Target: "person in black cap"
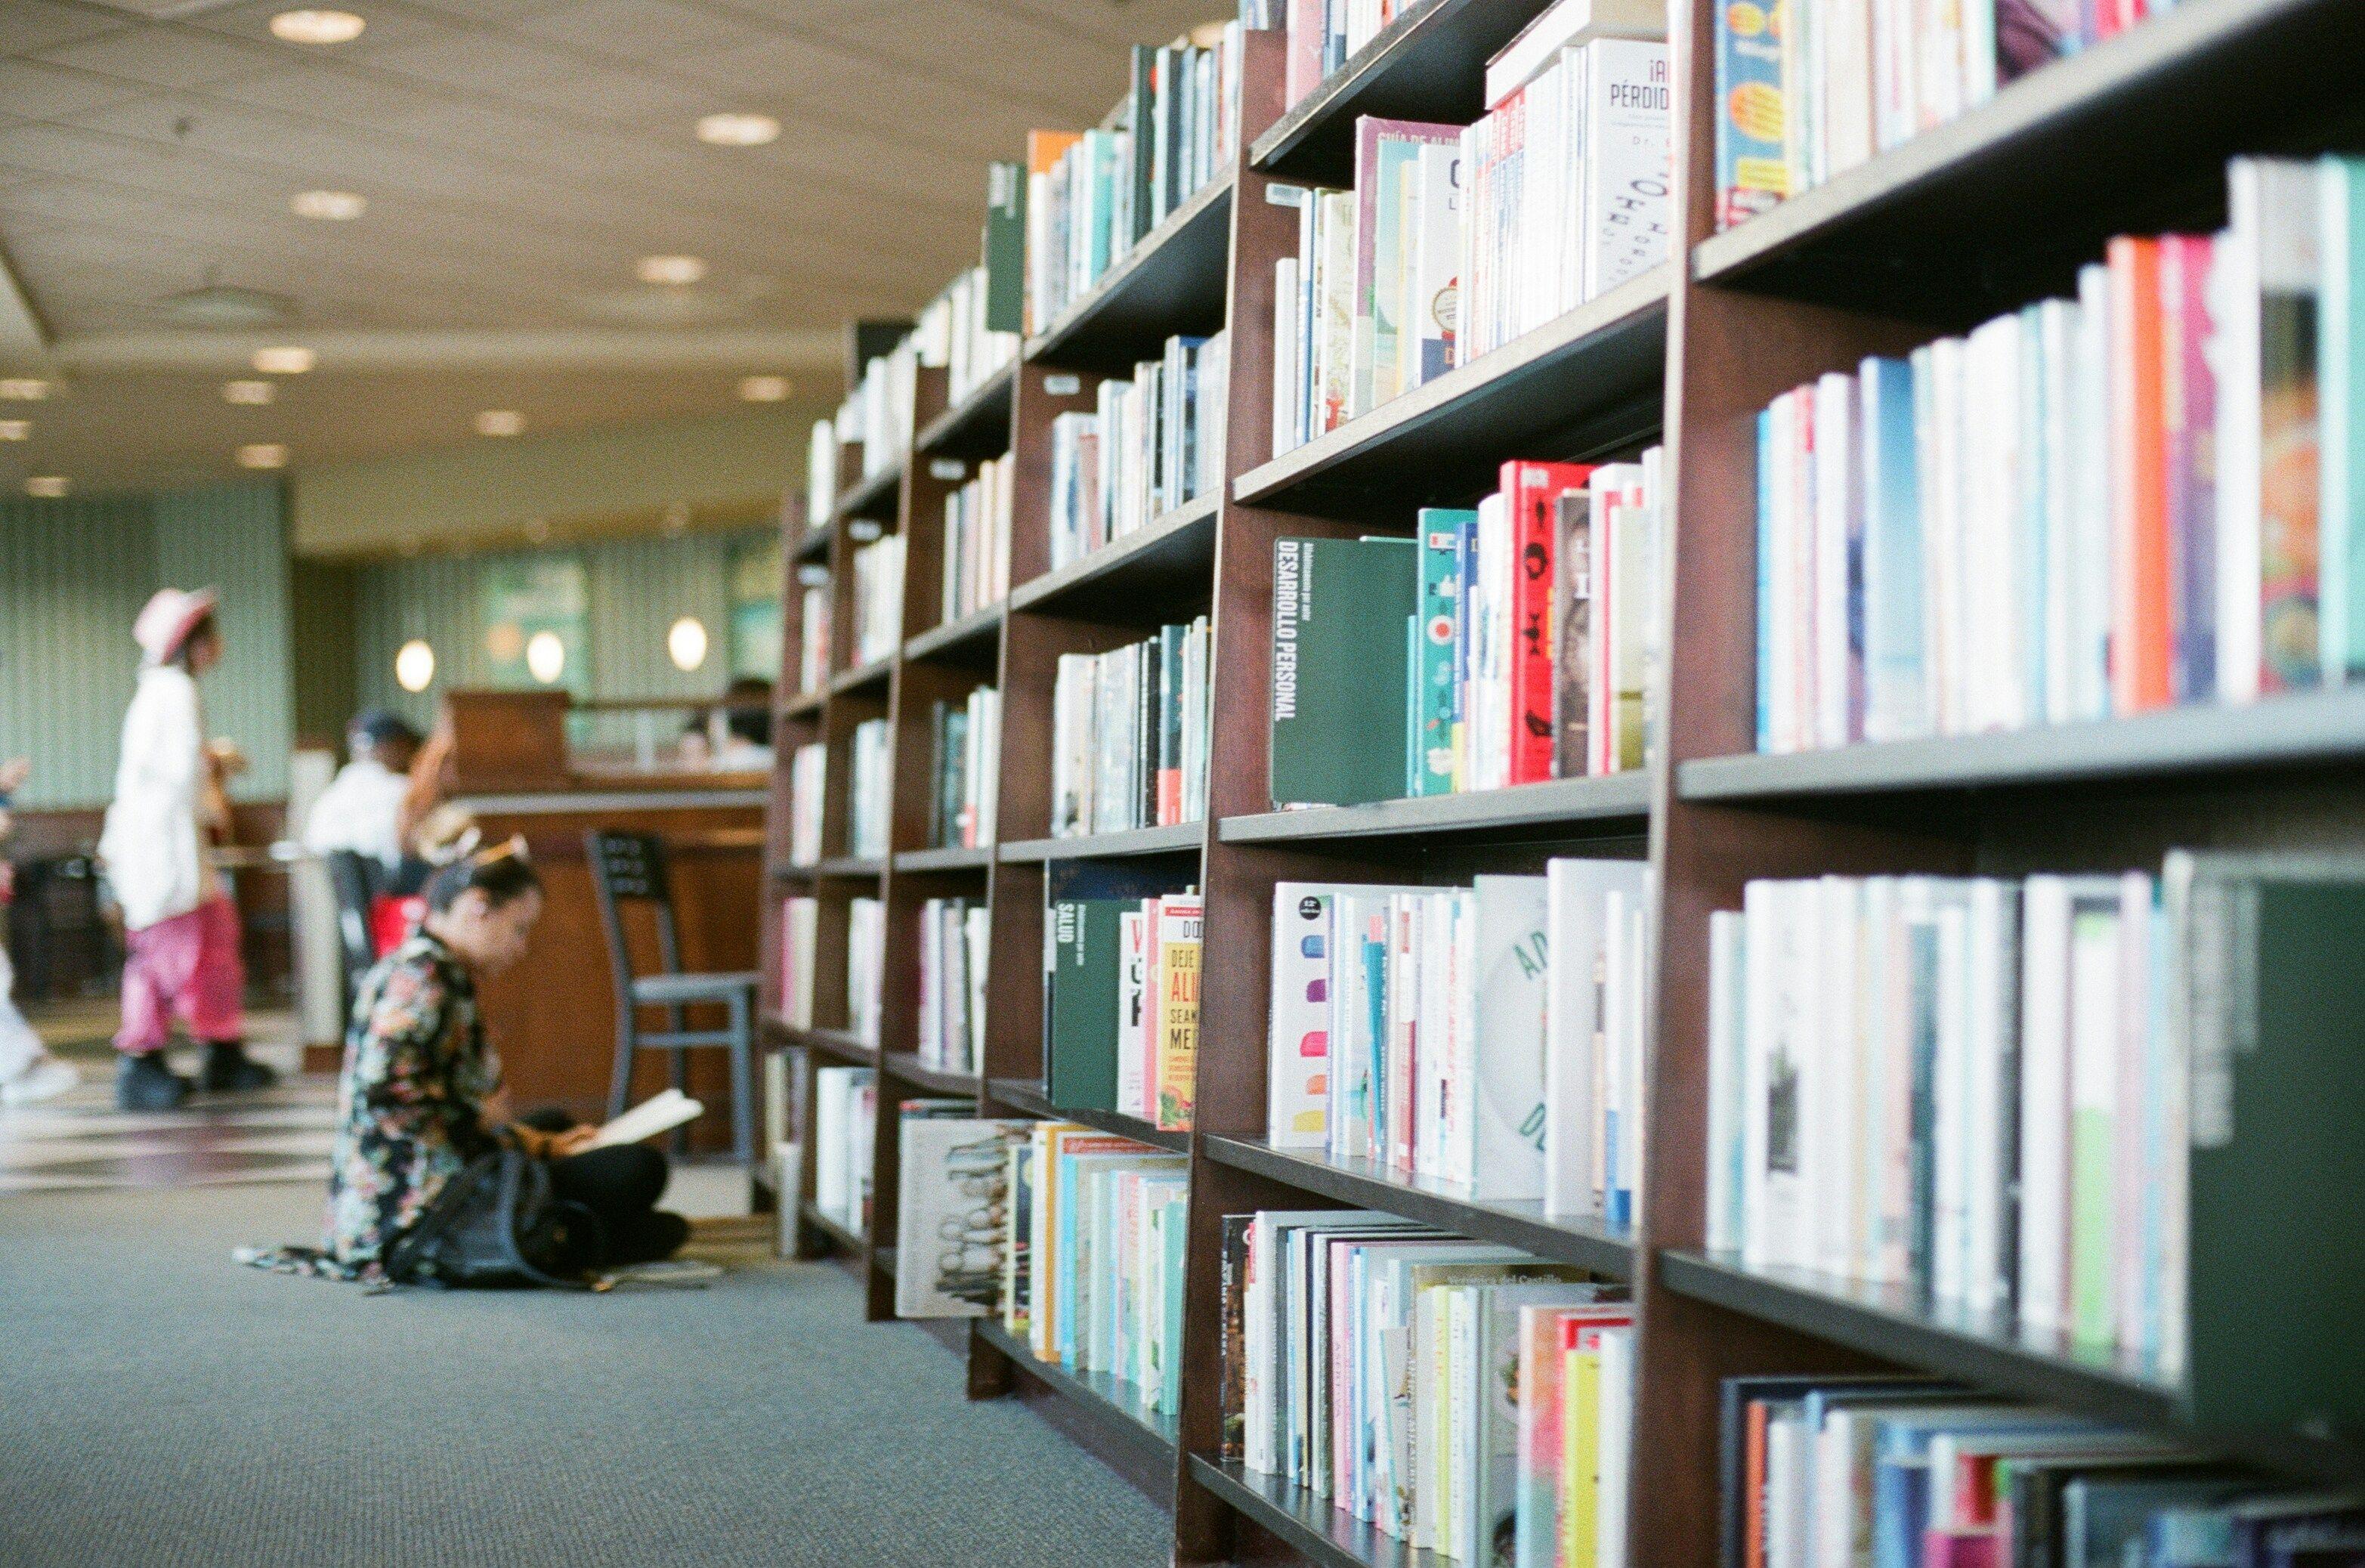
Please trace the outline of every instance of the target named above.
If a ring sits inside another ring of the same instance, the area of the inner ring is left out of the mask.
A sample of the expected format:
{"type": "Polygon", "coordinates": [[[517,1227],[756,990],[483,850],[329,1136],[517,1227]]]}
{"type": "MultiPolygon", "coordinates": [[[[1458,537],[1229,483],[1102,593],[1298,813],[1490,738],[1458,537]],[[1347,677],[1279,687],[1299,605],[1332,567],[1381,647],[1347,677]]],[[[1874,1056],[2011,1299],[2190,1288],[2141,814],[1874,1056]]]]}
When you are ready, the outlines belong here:
{"type": "Polygon", "coordinates": [[[402,867],[407,854],[398,822],[409,784],[408,770],[422,741],[418,732],[401,717],[381,708],[358,713],[347,731],[350,760],[311,808],[303,834],[305,846],[318,854],[347,849],[381,863],[391,876],[402,867]]]}

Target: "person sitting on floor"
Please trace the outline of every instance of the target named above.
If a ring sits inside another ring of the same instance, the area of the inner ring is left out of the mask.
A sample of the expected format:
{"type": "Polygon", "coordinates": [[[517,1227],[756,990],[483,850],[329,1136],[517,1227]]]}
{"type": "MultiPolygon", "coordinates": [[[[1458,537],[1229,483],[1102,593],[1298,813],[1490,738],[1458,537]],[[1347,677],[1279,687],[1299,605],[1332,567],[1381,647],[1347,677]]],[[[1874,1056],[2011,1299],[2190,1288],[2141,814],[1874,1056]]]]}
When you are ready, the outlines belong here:
{"type": "Polygon", "coordinates": [[[614,1268],[668,1258],[685,1242],[689,1226],[680,1215],[656,1208],[670,1174],[664,1153],[641,1144],[588,1149],[595,1128],[511,1116],[497,1057],[487,1042],[475,995],[477,979],[505,970],[522,955],[543,902],[540,880],[515,843],[454,861],[430,878],[421,927],[373,969],[359,987],[341,1075],[325,1248],[282,1248],[239,1256],[255,1266],[341,1279],[382,1280],[394,1245],[424,1218],[439,1192],[476,1157],[503,1144],[547,1162],[555,1197],[588,1207],[598,1218],[605,1244],[599,1256],[568,1260],[582,1271],[614,1268]]]}

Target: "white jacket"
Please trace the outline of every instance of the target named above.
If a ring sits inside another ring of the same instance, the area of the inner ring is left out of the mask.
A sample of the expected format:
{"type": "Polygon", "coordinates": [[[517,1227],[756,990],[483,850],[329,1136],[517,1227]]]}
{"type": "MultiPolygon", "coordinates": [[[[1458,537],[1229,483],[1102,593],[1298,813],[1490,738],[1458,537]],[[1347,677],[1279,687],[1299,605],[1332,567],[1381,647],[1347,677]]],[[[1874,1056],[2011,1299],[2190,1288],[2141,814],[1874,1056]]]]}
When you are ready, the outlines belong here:
{"type": "Polygon", "coordinates": [[[303,842],[313,853],[324,855],[336,850],[350,850],[375,859],[390,869],[398,867],[405,856],[398,819],[410,785],[407,775],[391,770],[371,756],[346,764],[313,804],[305,825],[303,842]]]}
{"type": "Polygon", "coordinates": [[[124,721],[114,800],[107,810],[98,849],[129,929],[140,930],[195,910],[214,894],[219,883],[204,856],[204,790],[207,774],[198,689],[188,672],[175,666],[143,668],[124,721]]]}

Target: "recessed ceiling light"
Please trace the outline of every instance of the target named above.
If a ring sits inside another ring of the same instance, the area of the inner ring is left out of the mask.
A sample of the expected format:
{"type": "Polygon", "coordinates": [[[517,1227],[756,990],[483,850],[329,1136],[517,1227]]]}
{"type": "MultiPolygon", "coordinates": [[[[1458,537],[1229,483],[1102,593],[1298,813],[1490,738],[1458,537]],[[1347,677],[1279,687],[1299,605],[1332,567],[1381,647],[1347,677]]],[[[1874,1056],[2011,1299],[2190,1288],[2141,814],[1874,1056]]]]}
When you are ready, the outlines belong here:
{"type": "Polygon", "coordinates": [[[268,24],[272,34],[285,41],[310,45],[333,45],[351,41],[361,35],[367,25],[364,17],[353,13],[331,9],[294,9],[275,14],[268,24]]]}
{"type": "Polygon", "coordinates": [[[249,379],[235,379],[223,383],[222,395],[227,403],[241,406],[263,406],[271,404],[275,399],[276,386],[270,381],[249,379]]]}
{"type": "Polygon", "coordinates": [[[288,460],[288,448],[283,443],[264,442],[241,445],[236,454],[239,465],[249,469],[274,470],[285,467],[288,460]]]}
{"type": "Polygon", "coordinates": [[[39,476],[27,478],[25,482],[26,492],[31,497],[42,498],[62,498],[69,493],[72,482],[69,477],[58,476],[39,476]]]}
{"type": "Polygon", "coordinates": [[[397,653],[394,668],[398,684],[405,690],[415,694],[425,690],[433,679],[436,664],[432,647],[423,639],[413,639],[405,643],[397,653]]]}
{"type": "Polygon", "coordinates": [[[21,401],[37,401],[46,399],[50,395],[52,386],[45,379],[31,377],[0,377],[0,399],[21,401]]]}
{"type": "Polygon", "coordinates": [[[522,432],[525,423],[522,413],[512,409],[488,409],[477,412],[473,424],[478,434],[492,437],[505,437],[515,436],[522,432]]]}
{"type": "Polygon", "coordinates": [[[308,218],[331,221],[352,220],[361,216],[367,206],[364,197],[353,192],[324,189],[298,192],[290,198],[290,207],[296,215],[308,218]]]}
{"type": "Polygon", "coordinates": [[[566,662],[566,647],[556,633],[545,630],[534,633],[526,644],[524,655],[529,675],[540,685],[555,685],[564,674],[566,662]]]}
{"type": "Polygon", "coordinates": [[[738,396],[745,401],[766,403],[784,401],[792,389],[791,382],[779,375],[762,375],[745,377],[739,382],[738,396]]]}
{"type": "Polygon", "coordinates": [[[14,442],[22,442],[28,439],[32,430],[31,421],[23,420],[0,420],[0,441],[14,442]]]}
{"type": "Polygon", "coordinates": [[[709,650],[710,639],[705,625],[695,617],[684,616],[676,621],[668,631],[667,644],[669,657],[677,668],[686,673],[695,671],[704,664],[709,650]]]}
{"type": "Polygon", "coordinates": [[[259,348],[252,357],[252,365],[257,372],[273,375],[299,375],[313,370],[318,358],[310,348],[291,345],[259,348]]]}
{"type": "Polygon", "coordinates": [[[708,266],[703,259],[689,255],[652,255],[640,258],[636,265],[636,274],[642,282],[654,285],[688,286],[696,284],[707,275],[708,266]]]}
{"type": "Polygon", "coordinates": [[[780,122],[772,116],[757,113],[725,112],[708,115],[698,120],[696,130],[699,140],[719,146],[744,147],[766,144],[777,139],[781,131],[780,122]]]}

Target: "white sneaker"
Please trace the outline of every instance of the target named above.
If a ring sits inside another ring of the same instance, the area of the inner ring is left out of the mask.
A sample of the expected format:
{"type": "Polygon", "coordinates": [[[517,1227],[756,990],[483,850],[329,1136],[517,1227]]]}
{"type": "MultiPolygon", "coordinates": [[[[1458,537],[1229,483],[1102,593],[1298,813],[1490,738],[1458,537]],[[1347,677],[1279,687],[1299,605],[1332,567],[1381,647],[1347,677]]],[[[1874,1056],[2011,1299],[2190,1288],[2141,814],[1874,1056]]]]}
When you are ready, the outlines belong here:
{"type": "Polygon", "coordinates": [[[21,1105],[55,1098],[72,1091],[82,1082],[82,1074],[74,1066],[53,1056],[44,1055],[16,1078],[0,1086],[0,1104],[21,1105]]]}

